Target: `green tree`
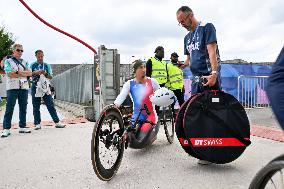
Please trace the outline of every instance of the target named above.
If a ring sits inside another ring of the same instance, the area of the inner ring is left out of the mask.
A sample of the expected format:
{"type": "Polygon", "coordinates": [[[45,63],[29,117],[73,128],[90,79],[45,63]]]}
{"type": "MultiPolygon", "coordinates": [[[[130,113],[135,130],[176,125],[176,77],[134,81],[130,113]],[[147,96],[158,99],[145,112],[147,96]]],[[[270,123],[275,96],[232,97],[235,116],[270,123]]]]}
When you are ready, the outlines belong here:
{"type": "Polygon", "coordinates": [[[12,53],[12,52],[11,48],[14,43],[15,43],[13,38],[13,34],[7,31],[6,30],[4,26],[0,26],[0,61],[7,55],[13,54],[12,53]]]}

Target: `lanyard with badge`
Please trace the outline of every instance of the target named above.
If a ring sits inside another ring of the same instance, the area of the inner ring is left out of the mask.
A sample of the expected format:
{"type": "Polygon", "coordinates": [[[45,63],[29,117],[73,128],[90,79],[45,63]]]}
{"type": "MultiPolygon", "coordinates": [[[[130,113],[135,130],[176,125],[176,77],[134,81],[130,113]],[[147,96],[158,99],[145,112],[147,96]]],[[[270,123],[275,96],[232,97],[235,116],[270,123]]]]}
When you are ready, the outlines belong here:
{"type": "Polygon", "coordinates": [[[188,47],[188,50],[190,54],[190,56],[193,48],[194,43],[193,45],[194,41],[195,43],[195,38],[198,31],[199,27],[201,23],[202,22],[199,22],[197,27],[193,35],[193,37],[188,47]]]}
{"type": "MultiPolygon", "coordinates": [[[[26,67],[22,64],[22,60],[19,60],[14,57],[12,57],[12,59],[16,64],[18,68],[18,71],[20,71],[20,67],[18,66],[22,66],[25,71],[26,69],[26,67]]],[[[22,88],[27,81],[27,78],[25,78],[19,77],[19,88],[22,89],[22,88]]]]}
{"type": "Polygon", "coordinates": [[[42,61],[42,66],[39,62],[38,70],[45,70],[44,67],[44,63],[42,61]]]}
{"type": "MultiPolygon", "coordinates": [[[[44,67],[45,69],[44,65],[44,62],[42,62],[42,64],[38,62],[36,63],[38,63],[36,71],[37,70],[45,70],[44,67]]],[[[34,76],[36,77],[34,78],[36,83],[39,81],[40,75],[36,75],[38,76],[34,76]]]]}

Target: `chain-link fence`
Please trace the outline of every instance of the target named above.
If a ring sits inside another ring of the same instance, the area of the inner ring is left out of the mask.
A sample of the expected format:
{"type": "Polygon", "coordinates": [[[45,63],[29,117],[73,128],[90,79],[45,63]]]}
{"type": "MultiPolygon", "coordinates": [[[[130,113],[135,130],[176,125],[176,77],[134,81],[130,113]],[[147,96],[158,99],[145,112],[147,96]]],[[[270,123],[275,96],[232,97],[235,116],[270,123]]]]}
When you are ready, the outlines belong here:
{"type": "Polygon", "coordinates": [[[51,81],[52,86],[55,88],[55,95],[56,99],[73,103],[85,105],[91,105],[92,103],[94,87],[96,86],[97,80],[94,76],[95,75],[94,70],[94,65],[84,64],[82,64],[66,71],[65,72],[54,77],[51,81]]]}

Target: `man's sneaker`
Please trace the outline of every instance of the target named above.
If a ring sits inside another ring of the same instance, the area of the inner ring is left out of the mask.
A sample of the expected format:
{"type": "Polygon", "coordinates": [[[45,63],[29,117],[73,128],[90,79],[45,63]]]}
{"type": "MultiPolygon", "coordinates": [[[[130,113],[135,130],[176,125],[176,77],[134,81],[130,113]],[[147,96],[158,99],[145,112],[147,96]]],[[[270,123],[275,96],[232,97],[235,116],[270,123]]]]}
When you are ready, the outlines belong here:
{"type": "Polygon", "coordinates": [[[208,165],[213,163],[205,160],[198,160],[198,162],[197,163],[201,165],[208,165]]]}
{"type": "Polygon", "coordinates": [[[31,130],[30,129],[25,127],[26,128],[19,128],[19,133],[31,133],[31,130]]]}
{"type": "Polygon", "coordinates": [[[8,137],[11,133],[10,134],[10,129],[4,129],[1,134],[1,137],[8,137]]]}
{"type": "Polygon", "coordinates": [[[57,122],[59,123],[56,123],[55,127],[58,128],[65,128],[65,124],[62,124],[61,122],[57,122]]]}
{"type": "Polygon", "coordinates": [[[36,124],[38,125],[35,125],[35,130],[40,130],[41,129],[41,125],[40,124],[36,124]]]}

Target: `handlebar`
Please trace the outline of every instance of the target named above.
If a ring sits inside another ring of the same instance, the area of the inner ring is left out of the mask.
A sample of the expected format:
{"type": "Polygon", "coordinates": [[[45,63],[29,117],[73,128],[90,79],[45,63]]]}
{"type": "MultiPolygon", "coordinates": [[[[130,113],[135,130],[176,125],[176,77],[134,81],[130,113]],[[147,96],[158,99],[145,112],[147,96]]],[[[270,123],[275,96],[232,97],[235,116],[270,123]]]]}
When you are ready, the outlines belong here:
{"type": "Polygon", "coordinates": [[[146,111],[147,115],[150,115],[150,112],[146,104],[144,104],[144,110],[146,111]]]}

